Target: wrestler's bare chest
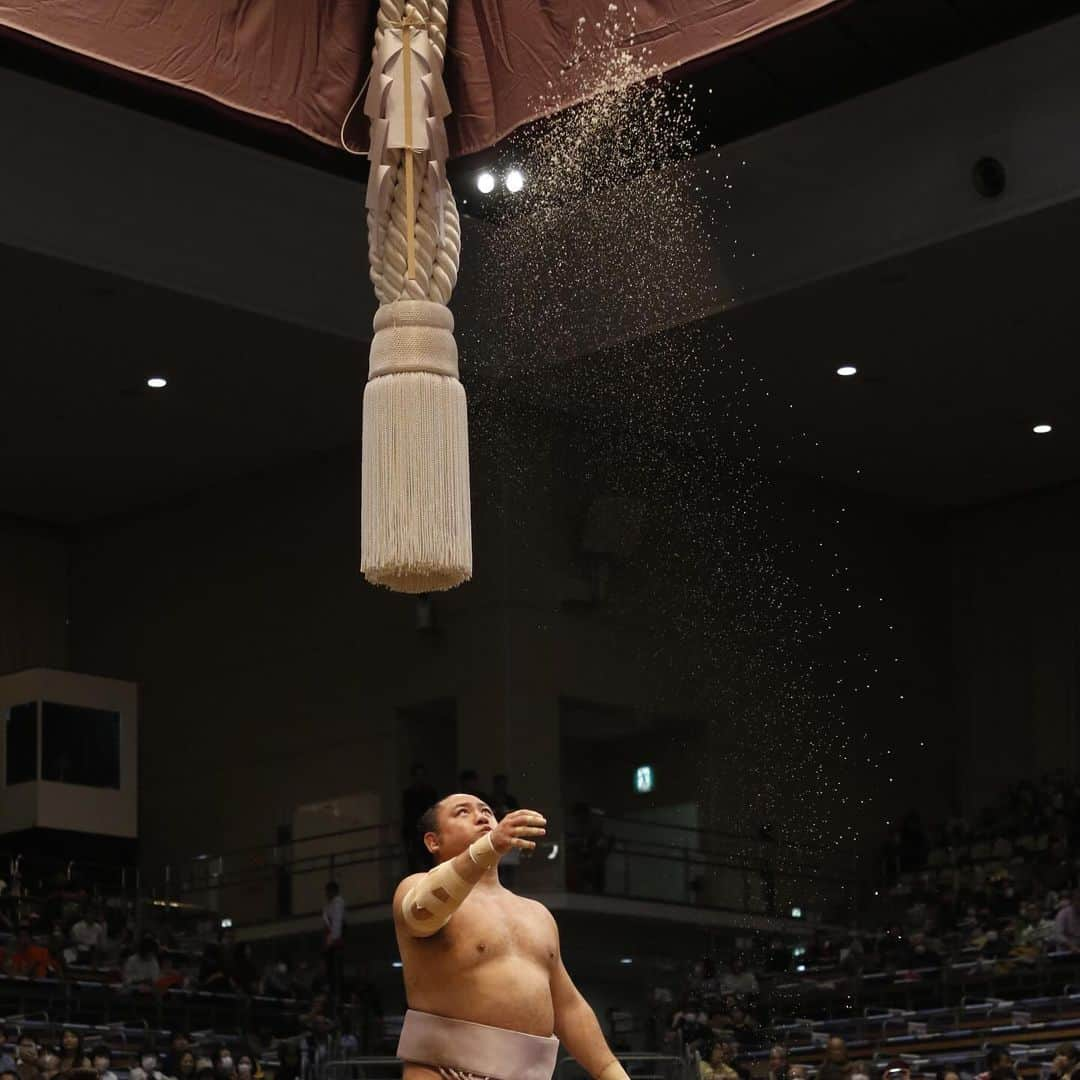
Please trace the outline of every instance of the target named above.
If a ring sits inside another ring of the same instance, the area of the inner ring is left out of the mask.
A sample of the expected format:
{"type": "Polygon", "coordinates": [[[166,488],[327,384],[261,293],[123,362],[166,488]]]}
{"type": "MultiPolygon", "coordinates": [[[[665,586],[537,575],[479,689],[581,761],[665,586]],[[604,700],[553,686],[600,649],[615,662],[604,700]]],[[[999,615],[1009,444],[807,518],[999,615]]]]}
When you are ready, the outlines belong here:
{"type": "Polygon", "coordinates": [[[399,936],[407,984],[438,977],[450,972],[459,977],[468,971],[511,958],[532,963],[549,973],[556,961],[557,943],[553,922],[547,912],[540,906],[503,890],[487,892],[475,891],[438,934],[426,939],[399,936]]]}

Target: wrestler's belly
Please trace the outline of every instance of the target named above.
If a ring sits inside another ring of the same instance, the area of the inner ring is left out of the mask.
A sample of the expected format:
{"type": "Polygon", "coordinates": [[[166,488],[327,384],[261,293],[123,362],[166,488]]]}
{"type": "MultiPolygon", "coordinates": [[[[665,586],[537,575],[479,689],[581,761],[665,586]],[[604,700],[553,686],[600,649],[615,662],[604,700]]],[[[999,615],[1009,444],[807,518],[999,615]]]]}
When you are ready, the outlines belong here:
{"type": "Polygon", "coordinates": [[[494,958],[463,971],[450,964],[445,971],[428,959],[421,984],[408,986],[408,1001],[410,1008],[450,1018],[470,1021],[546,1037],[553,1034],[554,1017],[548,969],[542,964],[517,954],[494,958]]]}

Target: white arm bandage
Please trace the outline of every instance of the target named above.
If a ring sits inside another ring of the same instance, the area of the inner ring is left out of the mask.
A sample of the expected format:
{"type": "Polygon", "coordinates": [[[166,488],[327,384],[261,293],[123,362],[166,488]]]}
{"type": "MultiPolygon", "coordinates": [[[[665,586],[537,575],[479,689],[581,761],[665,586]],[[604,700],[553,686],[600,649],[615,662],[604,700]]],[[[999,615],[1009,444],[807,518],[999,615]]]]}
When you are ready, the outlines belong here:
{"type": "MultiPolygon", "coordinates": [[[[475,883],[467,882],[454,867],[451,860],[437,866],[407,892],[402,902],[402,914],[407,927],[413,935],[420,937],[432,936],[443,927],[472,891],[475,883]]],[[[486,870],[496,865],[499,859],[489,833],[468,848],[472,861],[486,870]]]]}

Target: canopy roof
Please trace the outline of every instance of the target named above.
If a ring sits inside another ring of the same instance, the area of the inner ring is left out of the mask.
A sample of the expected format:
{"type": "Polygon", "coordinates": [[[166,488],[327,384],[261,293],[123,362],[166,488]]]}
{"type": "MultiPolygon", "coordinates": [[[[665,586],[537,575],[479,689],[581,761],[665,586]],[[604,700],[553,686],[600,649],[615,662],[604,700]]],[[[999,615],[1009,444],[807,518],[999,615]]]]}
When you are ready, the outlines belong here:
{"type": "MultiPolygon", "coordinates": [[[[51,0],[0,0],[0,25],[93,60],[201,94],[241,112],[286,124],[322,142],[338,145],[343,122],[368,73],[376,0],[51,0]]],[[[454,113],[448,125],[452,153],[457,156],[488,148],[522,124],[573,103],[580,95],[575,82],[561,77],[584,35],[595,39],[621,19],[614,45],[649,52],[649,63],[665,71],[719,51],[832,4],[835,0],[619,0],[451,0],[447,82],[454,113]],[[621,10],[635,8],[633,35],[621,10]]],[[[348,131],[349,144],[362,149],[367,129],[362,117],[348,131]]]]}

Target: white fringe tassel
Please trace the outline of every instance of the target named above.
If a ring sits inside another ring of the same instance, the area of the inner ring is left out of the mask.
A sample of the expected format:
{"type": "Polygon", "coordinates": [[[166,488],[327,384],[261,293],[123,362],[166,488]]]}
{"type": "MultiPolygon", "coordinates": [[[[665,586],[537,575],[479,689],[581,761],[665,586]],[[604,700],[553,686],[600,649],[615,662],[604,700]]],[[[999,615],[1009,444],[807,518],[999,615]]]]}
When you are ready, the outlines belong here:
{"type": "MultiPolygon", "coordinates": [[[[362,572],[368,581],[406,594],[448,590],[472,578],[472,551],[466,391],[456,377],[456,355],[450,331],[437,327],[434,332],[450,336],[454,374],[415,369],[430,365],[409,346],[434,331],[431,326],[399,325],[382,310],[376,322],[376,338],[372,346],[372,372],[364,393],[361,508],[362,572]]],[[[404,309],[405,323],[429,322],[416,317],[418,310],[436,307],[422,302],[401,302],[386,307],[404,309]]],[[[445,360],[429,366],[447,369],[445,360]]]]}

